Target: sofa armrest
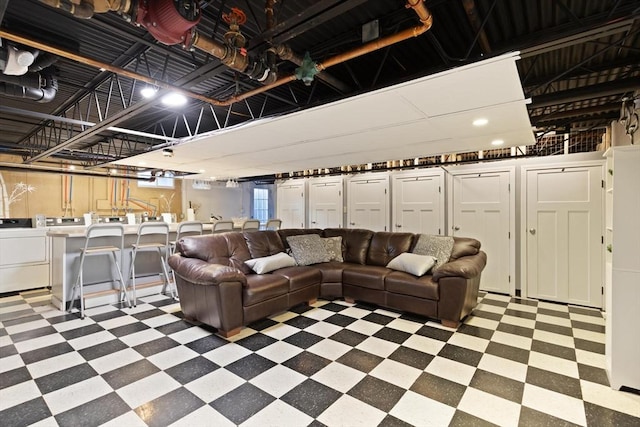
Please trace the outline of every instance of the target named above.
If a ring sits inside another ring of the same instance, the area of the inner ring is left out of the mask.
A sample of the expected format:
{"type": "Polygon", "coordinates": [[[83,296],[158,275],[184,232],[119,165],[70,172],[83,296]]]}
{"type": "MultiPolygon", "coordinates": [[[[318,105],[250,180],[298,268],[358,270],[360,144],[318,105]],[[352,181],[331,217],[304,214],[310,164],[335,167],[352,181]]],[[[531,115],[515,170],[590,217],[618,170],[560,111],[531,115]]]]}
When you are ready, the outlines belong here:
{"type": "Polygon", "coordinates": [[[486,265],[487,258],[485,252],[479,251],[476,255],[464,256],[453,261],[446,263],[434,271],[432,280],[437,281],[444,277],[461,277],[469,279],[479,276],[486,265]]]}
{"type": "Polygon", "coordinates": [[[187,258],[178,253],[169,257],[169,264],[176,274],[185,280],[191,283],[205,286],[212,285],[219,285],[225,282],[240,282],[243,286],[246,285],[246,277],[241,271],[235,268],[218,264],[212,264],[196,258],[187,258]]]}

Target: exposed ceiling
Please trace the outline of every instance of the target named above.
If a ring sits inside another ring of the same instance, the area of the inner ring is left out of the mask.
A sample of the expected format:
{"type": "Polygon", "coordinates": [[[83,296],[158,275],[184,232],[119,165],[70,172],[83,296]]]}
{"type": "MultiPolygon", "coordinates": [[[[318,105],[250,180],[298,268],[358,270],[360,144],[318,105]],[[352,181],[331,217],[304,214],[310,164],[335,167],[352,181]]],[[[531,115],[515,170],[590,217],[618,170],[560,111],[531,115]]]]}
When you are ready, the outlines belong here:
{"type": "MultiPolygon", "coordinates": [[[[421,27],[420,12],[407,7],[402,0],[287,1],[217,0],[199,2],[201,18],[194,28],[199,36],[192,50],[157,42],[158,28],[140,18],[148,9],[133,8],[131,19],[146,22],[152,33],[115,12],[98,13],[84,20],[36,0],[0,0],[0,38],[19,49],[38,51],[44,70],[35,71],[45,102],[36,102],[40,92],[31,89],[33,70],[18,80],[0,73],[0,153],[18,155],[16,162],[0,164],[0,168],[56,167],[63,163],[77,163],[96,173],[116,164],[135,169],[153,168],[200,173],[199,177],[250,177],[304,169],[321,168],[492,148],[489,141],[499,137],[509,146],[534,144],[535,133],[554,130],[573,134],[602,127],[619,117],[622,100],[640,97],[640,5],[637,0],[428,0],[424,3],[434,22],[424,34],[395,42],[346,61],[340,54],[358,52],[377,21],[379,41],[386,41],[421,27]],[[222,47],[230,25],[224,18],[235,6],[246,13],[246,23],[240,25],[253,74],[202,50],[206,42],[222,47]],[[330,65],[307,86],[291,77],[298,66],[279,50],[277,84],[260,82],[246,75],[262,76],[268,47],[290,47],[298,64],[306,51],[315,63],[330,65]],[[159,86],[161,94],[173,87],[186,91],[190,102],[179,110],[166,107],[157,100],[143,99],[139,92],[146,82],[159,86]],[[490,118],[489,125],[479,131],[468,124],[482,113],[490,118]],[[273,21],[268,22],[265,7],[274,2],[273,21]],[[58,60],[49,67],[44,52],[54,53],[58,60]],[[172,148],[174,157],[162,156],[162,148],[172,148]],[[30,88],[17,93],[14,86],[30,88]]],[[[150,0],[146,3],[174,8],[172,0],[150,0]]],[[[92,0],[95,6],[130,2],[92,0]]]]}

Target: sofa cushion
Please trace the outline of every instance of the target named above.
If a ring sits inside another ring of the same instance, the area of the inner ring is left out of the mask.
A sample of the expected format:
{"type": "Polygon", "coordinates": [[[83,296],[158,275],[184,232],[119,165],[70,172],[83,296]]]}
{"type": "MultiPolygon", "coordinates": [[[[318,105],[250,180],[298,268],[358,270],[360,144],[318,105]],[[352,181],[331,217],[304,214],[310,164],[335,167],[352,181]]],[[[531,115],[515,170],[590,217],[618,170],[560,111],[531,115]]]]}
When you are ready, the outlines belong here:
{"type": "Polygon", "coordinates": [[[385,267],[356,265],[349,265],[343,272],[343,284],[347,284],[372,289],[384,290],[384,282],[386,275],[394,271],[385,267]]]}
{"type": "Polygon", "coordinates": [[[319,269],[315,268],[315,266],[294,266],[292,267],[286,267],[273,272],[274,275],[278,275],[286,278],[289,283],[289,291],[292,291],[304,288],[309,286],[321,284],[322,279],[322,275],[319,269]]]}
{"type": "Polygon", "coordinates": [[[341,235],[336,237],[329,237],[321,238],[329,255],[329,261],[333,261],[342,262],[344,261],[342,253],[342,239],[341,235]]]}
{"type": "Polygon", "coordinates": [[[349,265],[342,262],[330,261],[332,262],[317,264],[313,266],[313,267],[318,269],[321,273],[322,277],[322,283],[342,283],[343,274],[343,270],[349,265]]]}
{"type": "Polygon", "coordinates": [[[266,274],[262,275],[256,274],[249,274],[247,277],[247,283],[243,288],[243,297],[242,302],[245,307],[288,293],[289,289],[288,281],[285,277],[271,274],[266,274]]]}
{"type": "Polygon", "coordinates": [[[343,258],[345,262],[364,265],[366,263],[366,259],[371,239],[373,236],[374,232],[370,230],[360,229],[328,228],[323,231],[323,237],[342,237],[343,254],[343,258]]]}
{"type": "Polygon", "coordinates": [[[455,260],[462,257],[466,256],[475,255],[480,251],[481,245],[480,241],[472,238],[460,237],[454,237],[454,244],[452,252],[449,260],[455,260]]]}
{"type": "Polygon", "coordinates": [[[407,252],[399,255],[393,259],[387,264],[387,268],[412,274],[415,276],[422,276],[428,272],[435,264],[436,260],[433,256],[416,254],[407,252]]]}
{"type": "Polygon", "coordinates": [[[454,245],[454,241],[453,237],[447,236],[440,236],[424,234],[420,234],[412,252],[416,254],[433,256],[437,261],[434,270],[436,270],[449,261],[452,251],[454,245]]]}
{"type": "Polygon", "coordinates": [[[292,236],[312,234],[316,234],[321,235],[323,230],[319,229],[304,229],[293,228],[289,229],[281,229],[277,231],[286,250],[290,249],[287,241],[287,237],[292,236]]]}
{"type": "Polygon", "coordinates": [[[263,231],[245,231],[241,233],[243,235],[250,254],[250,258],[259,258],[276,254],[281,252],[285,252],[284,246],[276,230],[265,230],[263,231]]]}
{"type": "Polygon", "coordinates": [[[384,232],[375,232],[371,240],[366,260],[367,265],[385,266],[394,258],[401,253],[408,252],[413,241],[414,235],[410,233],[384,232]]]}
{"type": "Polygon", "coordinates": [[[431,275],[426,275],[419,277],[403,272],[398,271],[394,271],[385,276],[385,286],[387,291],[393,293],[435,300],[439,300],[439,293],[438,284],[433,281],[431,275]]]}
{"type": "Polygon", "coordinates": [[[283,252],[269,256],[246,260],[245,264],[249,266],[256,274],[264,274],[281,268],[295,266],[296,264],[295,260],[290,256],[283,252]]]}
{"type": "Polygon", "coordinates": [[[322,239],[318,234],[309,234],[307,235],[287,236],[287,242],[298,265],[302,265],[303,266],[326,262],[329,262],[330,258],[322,239]]]}
{"type": "Polygon", "coordinates": [[[196,258],[212,264],[217,264],[234,267],[247,274],[253,271],[243,262],[251,258],[244,238],[241,233],[223,233],[219,234],[196,236],[190,236],[182,237],[176,244],[176,252],[182,253],[185,257],[192,258],[196,258]]]}

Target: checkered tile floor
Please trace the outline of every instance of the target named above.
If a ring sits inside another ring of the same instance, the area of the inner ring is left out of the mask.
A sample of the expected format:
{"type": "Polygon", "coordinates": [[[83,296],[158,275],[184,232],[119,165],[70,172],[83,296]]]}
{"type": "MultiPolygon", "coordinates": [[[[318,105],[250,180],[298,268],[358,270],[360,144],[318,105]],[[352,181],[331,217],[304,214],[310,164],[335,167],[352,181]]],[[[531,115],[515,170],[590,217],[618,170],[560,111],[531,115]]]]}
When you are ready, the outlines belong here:
{"type": "Polygon", "coordinates": [[[604,324],[601,314],[594,310],[487,294],[457,333],[427,319],[344,301],[318,301],[313,307],[302,306],[252,325],[230,342],[182,320],[179,304],[161,295],[142,299],[135,309],[107,306],[89,309],[86,320],[52,309],[10,308],[29,304],[16,299],[0,299],[0,314],[14,313],[14,320],[5,316],[0,324],[0,421],[3,426],[167,426],[388,426],[425,425],[436,426],[533,425],[640,426],[640,394],[610,390],[604,368],[604,324]]]}

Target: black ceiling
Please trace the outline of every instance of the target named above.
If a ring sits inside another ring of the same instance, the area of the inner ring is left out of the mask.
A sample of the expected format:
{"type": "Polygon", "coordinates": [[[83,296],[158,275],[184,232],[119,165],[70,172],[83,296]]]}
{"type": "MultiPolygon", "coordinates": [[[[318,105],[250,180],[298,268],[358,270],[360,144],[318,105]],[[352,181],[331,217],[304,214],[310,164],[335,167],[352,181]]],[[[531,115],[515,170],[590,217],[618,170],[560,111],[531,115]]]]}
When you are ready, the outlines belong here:
{"type": "MultiPolygon", "coordinates": [[[[636,0],[429,0],[424,3],[433,16],[433,25],[427,33],[328,68],[322,78],[316,77],[309,87],[297,80],[226,106],[210,104],[202,99],[221,101],[263,85],[221,64],[218,59],[197,49],[192,51],[160,43],[145,29],[132,25],[116,12],[95,14],[91,19],[80,19],[36,0],[0,0],[1,37],[7,43],[33,51],[36,41],[44,45],[40,48],[58,53],[58,60],[46,70],[52,71],[59,87],[50,102],[39,102],[10,95],[9,84],[0,71],[0,153],[19,155],[19,163],[76,162],[95,167],[157,147],[168,139],[190,136],[260,117],[291,112],[463,65],[507,52],[521,51],[521,58],[517,63],[525,96],[532,99],[529,108],[531,123],[540,130],[559,130],[573,133],[605,126],[619,117],[623,99],[640,96],[640,2],[636,0]],[[138,92],[145,84],[120,71],[124,70],[191,91],[189,105],[179,112],[142,99],[138,92]],[[100,62],[112,66],[117,72],[97,68],[100,62]]],[[[401,0],[278,0],[274,6],[275,26],[267,31],[264,0],[213,0],[200,2],[202,18],[196,27],[199,33],[221,42],[229,26],[222,17],[234,7],[243,10],[248,20],[241,27],[250,57],[258,57],[271,45],[287,45],[300,56],[307,52],[316,63],[362,45],[363,25],[377,21],[381,38],[419,24],[417,14],[401,0]]],[[[277,68],[280,76],[292,74],[298,65],[279,59],[277,68]]]]}

